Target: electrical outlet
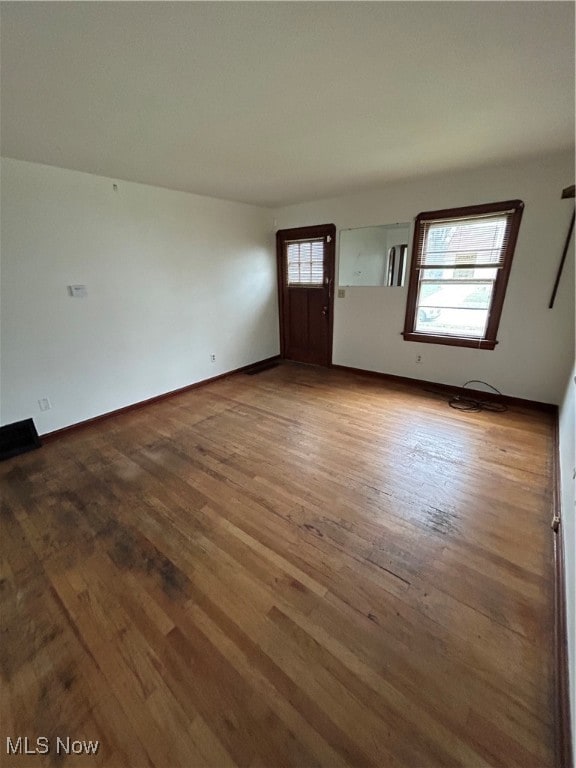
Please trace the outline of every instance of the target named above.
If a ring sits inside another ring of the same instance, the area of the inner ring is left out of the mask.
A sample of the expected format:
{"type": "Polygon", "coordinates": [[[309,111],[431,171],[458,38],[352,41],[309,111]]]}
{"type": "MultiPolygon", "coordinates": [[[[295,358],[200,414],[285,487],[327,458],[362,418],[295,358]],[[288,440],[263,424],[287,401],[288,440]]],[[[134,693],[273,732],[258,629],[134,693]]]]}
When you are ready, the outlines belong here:
{"type": "Polygon", "coordinates": [[[421,363],[422,361],[422,355],[418,354],[416,357],[416,363],[421,363]]]}
{"type": "Polygon", "coordinates": [[[51,403],[49,399],[45,397],[38,400],[40,411],[47,411],[51,409],[51,403]]]}
{"type": "Polygon", "coordinates": [[[215,353],[212,353],[210,356],[211,363],[216,361],[216,357],[215,353]]]}
{"type": "Polygon", "coordinates": [[[339,288],[338,291],[338,298],[345,298],[345,293],[346,295],[345,289],[341,288],[339,288]]]}

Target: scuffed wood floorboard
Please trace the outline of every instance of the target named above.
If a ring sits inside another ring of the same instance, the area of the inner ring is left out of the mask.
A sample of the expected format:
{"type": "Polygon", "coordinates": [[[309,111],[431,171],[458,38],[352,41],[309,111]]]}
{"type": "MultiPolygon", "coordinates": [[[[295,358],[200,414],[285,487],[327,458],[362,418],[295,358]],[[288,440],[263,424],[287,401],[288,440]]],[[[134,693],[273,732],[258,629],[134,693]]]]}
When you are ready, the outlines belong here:
{"type": "Polygon", "coordinates": [[[372,766],[376,768],[434,768],[439,766],[553,768],[552,677],[552,540],[549,526],[552,498],[553,421],[551,415],[514,407],[505,413],[461,413],[433,394],[340,371],[285,364],[253,376],[238,375],[66,435],[0,466],[1,508],[0,601],[2,627],[0,766],[124,766],[132,768],[372,766]],[[49,737],[52,749],[48,755],[6,755],[6,739],[49,737]],[[56,737],[100,741],[96,755],[56,755],[56,737]]]}

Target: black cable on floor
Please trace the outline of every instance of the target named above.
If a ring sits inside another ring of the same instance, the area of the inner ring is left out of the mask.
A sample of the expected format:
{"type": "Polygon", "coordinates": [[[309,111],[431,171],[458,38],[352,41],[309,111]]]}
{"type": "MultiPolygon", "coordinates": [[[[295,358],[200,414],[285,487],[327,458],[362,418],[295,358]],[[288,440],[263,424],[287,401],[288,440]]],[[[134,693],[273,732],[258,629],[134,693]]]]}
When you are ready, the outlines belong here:
{"type": "MultiPolygon", "coordinates": [[[[470,412],[490,411],[491,412],[504,412],[509,409],[505,404],[497,402],[484,400],[477,397],[470,397],[457,395],[450,398],[448,402],[450,407],[458,410],[470,412]]],[[[469,380],[462,386],[465,388],[470,384],[478,383],[490,388],[494,393],[501,396],[501,392],[490,384],[481,380],[469,380]]]]}

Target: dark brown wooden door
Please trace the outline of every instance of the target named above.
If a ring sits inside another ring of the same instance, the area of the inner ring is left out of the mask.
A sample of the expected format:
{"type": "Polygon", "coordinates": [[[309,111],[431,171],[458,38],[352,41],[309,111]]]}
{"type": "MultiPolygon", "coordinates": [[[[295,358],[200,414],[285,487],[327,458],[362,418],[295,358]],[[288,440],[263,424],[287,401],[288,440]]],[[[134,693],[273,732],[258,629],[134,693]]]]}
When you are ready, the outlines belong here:
{"type": "Polygon", "coordinates": [[[329,366],[332,358],[333,298],[335,251],[335,226],[332,224],[277,231],[278,274],[280,314],[281,353],[283,358],[306,363],[329,366]]]}

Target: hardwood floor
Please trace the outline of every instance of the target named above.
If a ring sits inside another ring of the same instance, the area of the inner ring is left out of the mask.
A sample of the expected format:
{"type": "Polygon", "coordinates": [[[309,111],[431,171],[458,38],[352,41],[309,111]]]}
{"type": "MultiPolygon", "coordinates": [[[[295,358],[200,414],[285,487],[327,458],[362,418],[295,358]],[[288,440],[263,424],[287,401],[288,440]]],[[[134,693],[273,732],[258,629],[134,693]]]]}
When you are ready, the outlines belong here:
{"type": "Polygon", "coordinates": [[[551,415],[517,408],[504,413],[458,413],[438,396],[339,371],[283,364],[254,376],[239,375],[64,436],[36,451],[0,464],[2,529],[0,589],[2,626],[0,664],[2,675],[0,765],[157,767],[396,766],[509,766],[542,768],[553,765],[552,535],[550,531],[553,424],[551,415]],[[17,736],[51,740],[48,755],[7,755],[7,736],[15,746],[17,736]],[[57,753],[57,737],[100,742],[96,755],[57,753]]]}

